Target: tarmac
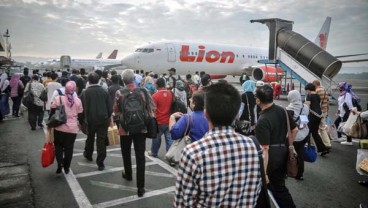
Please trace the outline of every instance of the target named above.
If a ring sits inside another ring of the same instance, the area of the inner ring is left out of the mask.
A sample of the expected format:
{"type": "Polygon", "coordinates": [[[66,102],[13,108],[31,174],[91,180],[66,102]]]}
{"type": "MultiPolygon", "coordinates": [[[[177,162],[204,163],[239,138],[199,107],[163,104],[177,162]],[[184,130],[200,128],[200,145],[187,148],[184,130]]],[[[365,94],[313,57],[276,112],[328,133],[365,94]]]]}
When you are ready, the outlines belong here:
{"type": "MultiPolygon", "coordinates": [[[[106,163],[106,170],[98,172],[94,163],[87,163],[81,155],[85,135],[79,134],[76,142],[71,173],[55,179],[55,164],[49,168],[42,168],[40,162],[40,152],[43,142],[43,130],[31,131],[26,116],[19,118],[10,118],[0,123],[0,140],[2,144],[0,148],[0,207],[130,207],[170,207],[172,203],[173,184],[175,183],[175,168],[168,166],[164,160],[162,148],[158,159],[146,156],[146,179],[147,192],[144,197],[139,199],[135,197],[136,192],[134,188],[135,184],[127,183],[121,180],[122,163],[120,150],[118,146],[109,147],[109,153],[106,163]]],[[[356,173],[355,166],[357,143],[352,146],[344,146],[333,142],[332,152],[326,157],[319,157],[316,163],[306,163],[305,172],[305,181],[301,182],[291,179],[286,180],[287,185],[298,207],[356,207],[363,202],[368,203],[368,189],[357,184],[357,180],[367,180],[367,176],[361,176],[356,173]]],[[[275,102],[283,106],[287,106],[286,97],[282,96],[281,100],[275,102]]],[[[330,112],[333,119],[336,106],[331,106],[330,112]]],[[[150,146],[150,140],[147,140],[147,150],[150,146]]]]}

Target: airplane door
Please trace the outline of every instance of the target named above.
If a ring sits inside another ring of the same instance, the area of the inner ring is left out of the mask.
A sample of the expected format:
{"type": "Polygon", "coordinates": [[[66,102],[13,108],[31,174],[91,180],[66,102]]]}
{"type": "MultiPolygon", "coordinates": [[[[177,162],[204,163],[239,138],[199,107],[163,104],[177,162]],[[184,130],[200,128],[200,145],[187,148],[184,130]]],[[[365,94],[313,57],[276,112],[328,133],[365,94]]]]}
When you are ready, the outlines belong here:
{"type": "Polygon", "coordinates": [[[168,62],[174,62],[176,61],[176,57],[174,45],[170,43],[168,43],[167,45],[166,43],[168,54],[168,62]]]}

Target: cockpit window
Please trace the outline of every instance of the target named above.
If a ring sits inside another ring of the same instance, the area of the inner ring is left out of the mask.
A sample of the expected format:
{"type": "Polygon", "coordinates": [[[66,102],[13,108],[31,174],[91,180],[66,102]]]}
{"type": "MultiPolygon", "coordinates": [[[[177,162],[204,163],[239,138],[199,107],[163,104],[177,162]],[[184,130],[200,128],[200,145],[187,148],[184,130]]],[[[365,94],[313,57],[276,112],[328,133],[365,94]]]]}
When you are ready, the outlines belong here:
{"type": "Polygon", "coordinates": [[[135,52],[137,52],[150,53],[154,52],[154,49],[152,48],[138,48],[138,50],[137,48],[135,52]]]}

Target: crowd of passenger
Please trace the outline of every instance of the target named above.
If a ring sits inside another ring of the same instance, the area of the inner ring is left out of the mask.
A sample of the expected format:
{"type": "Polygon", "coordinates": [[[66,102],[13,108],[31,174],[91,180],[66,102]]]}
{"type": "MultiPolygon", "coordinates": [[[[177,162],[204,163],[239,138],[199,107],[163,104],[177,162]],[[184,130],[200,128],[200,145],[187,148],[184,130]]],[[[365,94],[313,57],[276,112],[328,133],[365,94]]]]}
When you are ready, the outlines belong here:
{"type": "MultiPolygon", "coordinates": [[[[168,151],[174,141],[188,135],[192,142],[183,149],[178,167],[174,161],[170,161],[170,165],[178,168],[174,205],[178,207],[265,207],[267,194],[261,187],[261,168],[265,170],[265,178],[268,187],[280,207],[295,207],[292,197],[285,184],[287,153],[289,148],[293,147],[298,155],[298,173],[294,179],[304,181],[304,160],[303,156],[304,146],[311,143],[315,145],[320,156],[325,156],[330,153],[331,145],[326,123],[329,111],[329,95],[317,79],[304,87],[306,94],[304,101],[299,91],[291,90],[287,96],[289,104],[286,109],[274,103],[274,99],[280,99],[281,86],[265,84],[261,81],[254,82],[245,75],[241,77],[243,93],[240,97],[238,90],[224,80],[213,83],[210,76],[204,72],[188,74],[184,77],[177,75],[175,68],[168,69],[168,74],[159,75],[152,72],[143,72],[126,69],[119,75],[115,70],[107,71],[96,70],[87,74],[84,69],[67,71],[46,71],[42,75],[35,69],[32,73],[25,67],[23,75],[13,74],[10,78],[6,72],[1,75],[0,120],[12,116],[16,118],[21,116],[21,97],[30,90],[34,96],[34,102],[28,109],[28,120],[31,130],[44,127],[44,112],[51,118],[57,107],[64,104],[68,122],[57,127],[47,129],[54,132],[55,155],[57,162],[57,174],[61,173],[63,168],[65,174],[69,174],[75,140],[79,130],[85,127],[87,136],[83,156],[89,161],[93,161],[94,144],[96,139],[97,153],[96,163],[100,171],[105,170],[105,165],[108,127],[117,124],[119,129],[120,143],[124,166],[122,177],[130,182],[133,178],[131,155],[131,144],[134,148],[137,168],[136,174],[137,194],[141,198],[145,193],[145,151],[152,157],[158,157],[163,135],[165,139],[165,150],[168,151]],[[138,97],[138,104],[142,104],[146,116],[156,118],[158,127],[157,137],[152,139],[151,146],[147,152],[146,143],[147,128],[135,130],[127,124],[126,100],[131,99],[131,93],[138,97]],[[175,99],[181,101],[190,112],[172,112],[171,106],[175,99]],[[250,131],[244,132],[237,128],[235,120],[250,121],[250,131]],[[262,146],[264,163],[260,165],[256,146],[258,142],[262,146]],[[40,98],[44,90],[47,94],[47,101],[40,98]],[[291,133],[287,138],[288,129],[287,122],[289,118],[291,133]],[[10,116],[9,96],[13,104],[10,116]],[[256,135],[256,142],[249,136],[256,135]]],[[[336,126],[347,120],[350,112],[360,114],[362,118],[366,118],[367,112],[360,113],[353,104],[353,98],[360,99],[354,94],[349,83],[339,83],[338,116],[335,122],[336,126]]],[[[352,145],[352,138],[348,136],[341,144],[352,145]]],[[[343,135],[338,132],[339,141],[344,139],[343,135]]]]}

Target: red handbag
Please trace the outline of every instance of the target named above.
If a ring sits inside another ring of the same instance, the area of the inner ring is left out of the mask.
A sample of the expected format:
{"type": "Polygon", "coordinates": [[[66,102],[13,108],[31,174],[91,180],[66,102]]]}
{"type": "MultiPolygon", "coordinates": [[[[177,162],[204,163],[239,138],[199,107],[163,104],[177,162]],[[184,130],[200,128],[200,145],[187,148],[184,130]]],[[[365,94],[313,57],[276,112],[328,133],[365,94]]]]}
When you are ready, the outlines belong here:
{"type": "Polygon", "coordinates": [[[46,142],[43,147],[42,150],[42,154],[41,159],[42,167],[47,167],[53,164],[55,156],[55,151],[54,144],[51,142],[46,142]]]}

